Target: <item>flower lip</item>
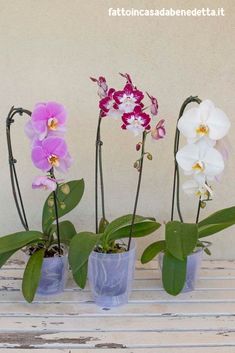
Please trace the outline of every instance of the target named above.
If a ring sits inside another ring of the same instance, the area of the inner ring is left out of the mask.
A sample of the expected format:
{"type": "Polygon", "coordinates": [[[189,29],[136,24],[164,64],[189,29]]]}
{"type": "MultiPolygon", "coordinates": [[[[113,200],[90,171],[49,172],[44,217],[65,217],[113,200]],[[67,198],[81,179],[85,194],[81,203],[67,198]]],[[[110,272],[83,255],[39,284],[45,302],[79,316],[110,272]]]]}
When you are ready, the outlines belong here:
{"type": "Polygon", "coordinates": [[[52,118],[48,119],[48,126],[49,130],[51,130],[55,131],[57,129],[58,125],[58,120],[55,118],[52,118]]]}
{"type": "Polygon", "coordinates": [[[59,160],[60,162],[60,158],[57,156],[53,154],[48,157],[48,161],[51,165],[53,167],[59,167],[60,163],[59,160]]]}

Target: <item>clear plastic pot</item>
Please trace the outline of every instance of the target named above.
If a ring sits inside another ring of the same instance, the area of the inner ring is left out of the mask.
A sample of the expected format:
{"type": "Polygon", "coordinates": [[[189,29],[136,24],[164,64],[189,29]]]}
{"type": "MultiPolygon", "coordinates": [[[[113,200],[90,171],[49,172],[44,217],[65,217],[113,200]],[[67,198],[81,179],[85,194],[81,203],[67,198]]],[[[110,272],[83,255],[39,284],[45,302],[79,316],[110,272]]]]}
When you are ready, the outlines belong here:
{"type": "MultiPolygon", "coordinates": [[[[194,252],[187,257],[187,265],[186,278],[185,285],[181,292],[183,293],[188,292],[195,290],[196,283],[198,279],[198,273],[200,269],[202,260],[203,252],[203,248],[200,247],[194,252]]],[[[158,257],[158,260],[160,269],[162,269],[163,257],[164,254],[161,252],[158,257]]],[[[208,247],[212,244],[209,242],[203,242],[204,246],[204,247],[208,247]]]]}
{"type": "Polygon", "coordinates": [[[135,268],[136,248],[135,242],[132,240],[130,251],[121,253],[111,254],[99,253],[94,251],[90,254],[88,266],[88,275],[90,287],[96,304],[102,307],[112,307],[122,305],[128,302],[129,295],[131,291],[135,268]]]}

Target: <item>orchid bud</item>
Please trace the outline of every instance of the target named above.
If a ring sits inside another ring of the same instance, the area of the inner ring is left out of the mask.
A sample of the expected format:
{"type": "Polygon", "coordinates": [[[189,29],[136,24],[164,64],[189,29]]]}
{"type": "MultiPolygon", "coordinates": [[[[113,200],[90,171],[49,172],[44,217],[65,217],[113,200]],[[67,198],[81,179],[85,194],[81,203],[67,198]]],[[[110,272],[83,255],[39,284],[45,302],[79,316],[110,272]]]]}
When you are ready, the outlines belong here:
{"type": "Polygon", "coordinates": [[[139,151],[141,147],[141,143],[140,141],[137,145],[136,143],[136,151],[139,151]]]}
{"type": "Polygon", "coordinates": [[[203,210],[206,206],[206,202],[205,201],[201,201],[200,204],[200,206],[203,210]]]}
{"type": "Polygon", "coordinates": [[[152,96],[146,92],[148,96],[151,101],[151,103],[150,110],[152,115],[156,116],[158,113],[158,103],[157,99],[153,96],[152,96]]]}
{"type": "Polygon", "coordinates": [[[139,161],[136,161],[133,166],[134,166],[134,168],[138,169],[139,165],[139,161]]]}
{"type": "Polygon", "coordinates": [[[152,160],[153,158],[151,154],[149,153],[147,153],[147,159],[152,160]]]}
{"type": "Polygon", "coordinates": [[[164,120],[162,120],[164,119],[160,120],[156,126],[157,127],[152,128],[151,133],[151,135],[154,140],[158,140],[164,138],[166,134],[166,131],[164,125],[164,120]]]}

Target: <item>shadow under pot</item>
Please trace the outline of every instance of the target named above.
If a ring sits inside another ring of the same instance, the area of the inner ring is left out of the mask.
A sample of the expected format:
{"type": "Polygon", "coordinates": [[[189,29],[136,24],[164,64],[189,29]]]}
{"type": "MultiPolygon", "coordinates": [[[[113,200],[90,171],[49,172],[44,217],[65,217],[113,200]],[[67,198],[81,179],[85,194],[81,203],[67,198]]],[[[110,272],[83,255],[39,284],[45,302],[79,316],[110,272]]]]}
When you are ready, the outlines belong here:
{"type": "Polygon", "coordinates": [[[96,305],[103,307],[112,307],[122,305],[128,302],[130,292],[131,292],[134,275],[136,252],[136,245],[134,241],[132,241],[130,250],[120,253],[110,253],[112,254],[101,253],[94,251],[90,254],[88,266],[88,273],[89,283],[96,305]]]}
{"type": "MultiPolygon", "coordinates": [[[[44,258],[41,270],[41,276],[38,287],[36,293],[38,295],[45,296],[58,294],[64,291],[68,276],[68,255],[67,250],[63,249],[65,255],[44,258]]],[[[26,254],[27,261],[30,255],[26,254]]]]}
{"type": "MultiPolygon", "coordinates": [[[[182,293],[190,292],[195,290],[196,284],[198,279],[198,275],[201,265],[204,249],[212,245],[211,244],[210,242],[203,242],[203,247],[201,247],[197,248],[194,252],[187,257],[187,262],[186,277],[185,284],[181,292],[182,293]]],[[[159,266],[162,271],[163,257],[164,253],[162,252],[161,252],[158,257],[159,266]]]]}

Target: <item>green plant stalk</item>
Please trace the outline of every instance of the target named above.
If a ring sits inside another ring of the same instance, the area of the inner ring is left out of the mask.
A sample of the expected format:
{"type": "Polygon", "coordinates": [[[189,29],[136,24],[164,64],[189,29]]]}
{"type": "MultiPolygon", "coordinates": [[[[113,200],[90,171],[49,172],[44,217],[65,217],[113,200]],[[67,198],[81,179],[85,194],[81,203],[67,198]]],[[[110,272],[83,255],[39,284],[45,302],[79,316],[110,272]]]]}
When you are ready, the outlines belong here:
{"type": "MultiPolygon", "coordinates": [[[[175,165],[174,172],[173,186],[172,195],[171,219],[172,222],[174,218],[174,212],[175,200],[176,198],[176,203],[177,211],[180,221],[183,222],[183,219],[180,207],[180,183],[179,168],[178,163],[176,159],[176,155],[178,151],[179,147],[180,136],[180,132],[177,125],[179,120],[183,114],[188,104],[195,102],[199,104],[201,103],[201,99],[198,98],[198,96],[189,96],[183,103],[180,110],[179,116],[177,120],[175,136],[174,145],[174,161],[175,165]]],[[[199,219],[200,213],[200,201],[199,199],[199,204],[197,212],[196,221],[197,224],[199,219]]]]}
{"type": "Polygon", "coordinates": [[[95,226],[96,234],[98,234],[99,230],[98,209],[98,173],[100,176],[100,180],[101,198],[102,218],[105,219],[105,211],[104,190],[103,172],[102,161],[102,147],[103,143],[101,140],[101,124],[102,120],[101,111],[100,111],[97,128],[96,138],[96,142],[95,163],[95,226]]]}
{"type": "MultiPolygon", "coordinates": [[[[60,256],[62,252],[61,249],[60,232],[59,224],[58,209],[57,199],[56,192],[56,191],[53,191],[53,195],[54,205],[56,221],[56,227],[57,231],[56,231],[58,247],[59,254],[60,256]]],[[[50,173],[51,178],[54,179],[55,179],[54,170],[55,169],[51,168],[50,173]]],[[[58,189],[58,185],[57,183],[57,187],[58,189]]]]}
{"type": "Polygon", "coordinates": [[[134,225],[137,208],[139,196],[140,189],[142,177],[143,165],[144,161],[145,147],[146,136],[147,134],[145,130],[142,135],[141,154],[140,160],[139,175],[137,186],[137,188],[135,200],[133,214],[130,230],[128,241],[128,245],[127,249],[129,252],[131,243],[132,238],[133,228],[134,225]]]}

